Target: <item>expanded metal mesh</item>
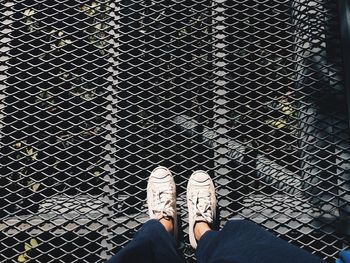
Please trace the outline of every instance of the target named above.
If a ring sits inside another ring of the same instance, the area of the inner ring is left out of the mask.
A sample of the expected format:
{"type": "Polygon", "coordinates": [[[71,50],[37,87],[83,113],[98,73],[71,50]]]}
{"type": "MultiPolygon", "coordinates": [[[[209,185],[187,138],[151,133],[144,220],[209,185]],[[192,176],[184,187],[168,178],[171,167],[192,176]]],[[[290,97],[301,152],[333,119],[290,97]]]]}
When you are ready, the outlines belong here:
{"type": "Polygon", "coordinates": [[[207,170],[216,183],[221,226],[230,218],[239,217],[251,219],[285,239],[331,262],[339,250],[349,246],[350,230],[350,142],[344,90],[337,6],[335,0],[137,0],[101,1],[4,0],[1,7],[0,60],[0,262],[103,262],[124,246],[147,218],[145,203],[147,178],[154,167],[162,165],[171,168],[177,184],[179,214],[181,218],[180,248],[189,262],[194,262],[194,252],[188,244],[185,192],[188,177],[196,169],[207,170]]]}

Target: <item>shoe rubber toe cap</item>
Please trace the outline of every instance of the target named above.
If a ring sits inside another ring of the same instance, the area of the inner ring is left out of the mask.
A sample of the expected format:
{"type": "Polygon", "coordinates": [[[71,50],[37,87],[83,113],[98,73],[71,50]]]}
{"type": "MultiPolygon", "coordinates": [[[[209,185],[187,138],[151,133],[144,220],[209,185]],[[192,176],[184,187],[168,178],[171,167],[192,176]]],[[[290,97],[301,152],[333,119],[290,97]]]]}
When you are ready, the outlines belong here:
{"type": "Polygon", "coordinates": [[[209,180],[210,180],[210,176],[204,171],[198,170],[200,171],[195,171],[191,176],[191,181],[193,181],[193,183],[204,183],[209,180]]]}

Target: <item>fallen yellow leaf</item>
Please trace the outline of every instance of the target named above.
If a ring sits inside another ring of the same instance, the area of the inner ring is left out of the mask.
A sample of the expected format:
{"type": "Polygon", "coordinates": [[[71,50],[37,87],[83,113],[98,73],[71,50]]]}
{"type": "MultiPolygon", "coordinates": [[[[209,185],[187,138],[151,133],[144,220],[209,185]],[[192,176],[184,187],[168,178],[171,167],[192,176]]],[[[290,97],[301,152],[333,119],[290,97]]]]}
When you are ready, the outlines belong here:
{"type": "Polygon", "coordinates": [[[38,159],[37,158],[38,153],[34,153],[31,157],[33,161],[34,159],[34,161],[38,159]]]}
{"type": "Polygon", "coordinates": [[[40,187],[40,183],[33,183],[35,184],[31,185],[31,189],[35,192],[38,191],[39,187],[40,187]]]}
{"type": "Polygon", "coordinates": [[[27,243],[25,243],[24,249],[25,247],[25,252],[27,252],[32,248],[31,245],[30,245],[27,243]]]}
{"type": "Polygon", "coordinates": [[[24,15],[27,16],[31,16],[35,14],[35,10],[31,9],[27,9],[24,11],[24,15]]]}
{"type": "Polygon", "coordinates": [[[286,106],[282,107],[282,112],[287,115],[289,115],[293,113],[293,108],[289,106],[286,106]]]}
{"type": "Polygon", "coordinates": [[[267,123],[279,129],[284,128],[286,126],[286,122],[283,120],[279,120],[273,121],[275,120],[270,120],[268,121],[267,122],[267,123]]]}
{"type": "Polygon", "coordinates": [[[20,255],[19,255],[17,260],[19,261],[17,262],[25,262],[26,260],[25,256],[22,254],[20,255]]]}
{"type": "Polygon", "coordinates": [[[29,148],[29,150],[27,147],[26,151],[28,155],[31,155],[33,152],[33,148],[29,148]]]}
{"type": "Polygon", "coordinates": [[[38,246],[38,243],[36,239],[32,238],[30,241],[30,243],[33,249],[34,248],[38,246]]]}

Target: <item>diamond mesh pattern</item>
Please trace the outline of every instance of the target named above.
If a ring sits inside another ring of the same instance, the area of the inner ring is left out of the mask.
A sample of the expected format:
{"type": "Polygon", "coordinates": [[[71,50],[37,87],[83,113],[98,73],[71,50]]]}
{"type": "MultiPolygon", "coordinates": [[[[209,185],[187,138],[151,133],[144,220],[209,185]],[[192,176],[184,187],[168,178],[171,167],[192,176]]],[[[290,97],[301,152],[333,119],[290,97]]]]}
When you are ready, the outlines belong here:
{"type": "Polygon", "coordinates": [[[343,82],[338,18],[336,1],[326,0],[175,0],[64,1],[8,0],[1,7],[0,112],[0,262],[103,262],[124,246],[147,218],[145,203],[147,178],[154,166],[163,165],[172,169],[177,185],[179,214],[181,218],[181,248],[188,262],[195,262],[194,253],[188,244],[185,193],[188,176],[196,169],[207,169],[216,183],[221,226],[232,217],[249,218],[291,242],[333,263],[338,250],[349,247],[350,228],[350,142],[343,82]]]}

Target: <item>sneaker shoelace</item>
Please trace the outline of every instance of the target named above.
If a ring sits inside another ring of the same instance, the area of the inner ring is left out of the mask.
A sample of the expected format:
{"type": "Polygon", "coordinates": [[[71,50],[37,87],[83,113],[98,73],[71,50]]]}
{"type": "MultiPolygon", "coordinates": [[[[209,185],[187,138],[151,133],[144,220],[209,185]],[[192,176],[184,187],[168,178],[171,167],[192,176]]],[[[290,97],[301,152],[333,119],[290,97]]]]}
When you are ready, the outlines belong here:
{"type": "Polygon", "coordinates": [[[175,213],[173,205],[174,199],[173,189],[168,186],[164,187],[158,187],[157,191],[153,191],[153,195],[155,206],[152,212],[156,215],[157,219],[160,219],[166,217],[173,217],[175,213]]]}
{"type": "Polygon", "coordinates": [[[211,198],[210,191],[207,189],[201,189],[194,193],[192,200],[193,207],[194,211],[195,221],[198,221],[203,220],[209,223],[212,223],[213,219],[213,213],[211,205],[211,198]]]}

